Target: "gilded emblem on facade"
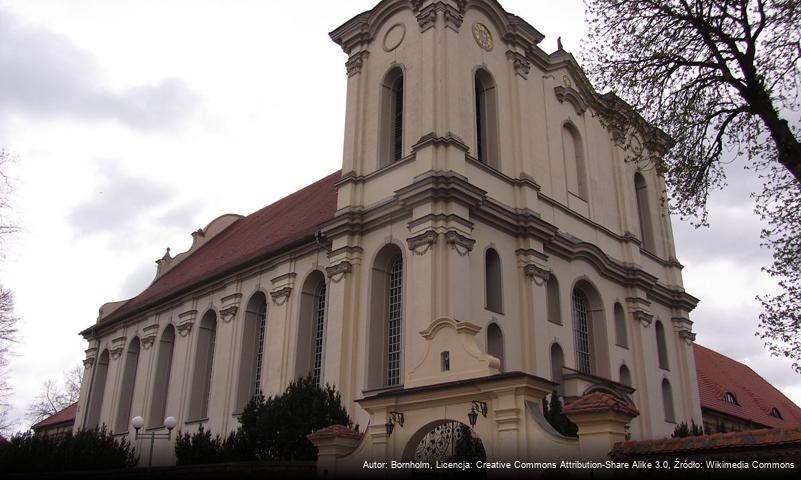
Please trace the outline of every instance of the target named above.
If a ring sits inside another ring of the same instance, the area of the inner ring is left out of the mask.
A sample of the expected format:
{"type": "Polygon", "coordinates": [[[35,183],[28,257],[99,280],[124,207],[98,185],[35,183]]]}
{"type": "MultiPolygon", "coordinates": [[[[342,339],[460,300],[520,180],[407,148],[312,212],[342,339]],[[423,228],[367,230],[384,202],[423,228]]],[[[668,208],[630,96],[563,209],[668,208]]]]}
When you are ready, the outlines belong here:
{"type": "Polygon", "coordinates": [[[492,36],[490,32],[485,25],[479,23],[475,23],[472,29],[474,38],[478,45],[482,48],[487,51],[491,51],[493,47],[493,41],[492,36]]]}

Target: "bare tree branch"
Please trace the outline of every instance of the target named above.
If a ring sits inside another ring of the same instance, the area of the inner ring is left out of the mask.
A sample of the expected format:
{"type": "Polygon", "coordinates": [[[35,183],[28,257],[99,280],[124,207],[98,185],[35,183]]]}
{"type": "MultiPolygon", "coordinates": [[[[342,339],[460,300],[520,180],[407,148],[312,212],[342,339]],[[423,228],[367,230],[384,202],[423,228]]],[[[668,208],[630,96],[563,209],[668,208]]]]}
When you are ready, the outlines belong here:
{"type": "Polygon", "coordinates": [[[801,204],[801,145],[798,125],[791,125],[786,118],[788,112],[798,111],[801,85],[801,3],[796,0],[586,0],[590,21],[589,75],[603,89],[613,89],[643,117],[623,114],[602,120],[621,131],[630,132],[645,119],[674,139],[670,150],[628,148],[632,135],[618,135],[617,140],[628,150],[631,160],[652,162],[665,175],[673,210],[683,217],[694,218],[697,225],[706,225],[708,196],[711,191],[725,186],[723,153],[730,149],[747,160],[749,169],[761,175],[765,188],[756,198],[756,211],[769,226],[762,232],[763,244],[772,249],[774,263],[765,270],[778,280],[782,294],[759,297],[764,307],[758,332],[772,353],[794,359],[796,369],[801,372],[801,327],[798,320],[801,309],[801,204]]]}

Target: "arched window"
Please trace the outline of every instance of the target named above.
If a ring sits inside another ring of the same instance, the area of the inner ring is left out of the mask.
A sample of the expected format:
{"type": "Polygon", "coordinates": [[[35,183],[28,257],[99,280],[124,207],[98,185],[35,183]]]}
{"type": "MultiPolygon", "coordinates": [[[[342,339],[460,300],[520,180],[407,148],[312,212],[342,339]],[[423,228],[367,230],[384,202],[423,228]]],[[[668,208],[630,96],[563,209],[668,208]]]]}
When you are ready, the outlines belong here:
{"type": "Polygon", "coordinates": [[[486,251],[485,258],[485,281],[486,309],[498,313],[503,313],[502,285],[500,258],[496,250],[491,248],[486,251]]]}
{"type": "Polygon", "coordinates": [[[621,365],[619,372],[619,382],[624,385],[631,387],[632,386],[631,375],[629,370],[626,365],[621,365]]]}
{"type": "Polygon", "coordinates": [[[395,161],[400,160],[403,156],[403,134],[404,112],[404,84],[403,71],[398,67],[394,67],[387,73],[382,83],[381,106],[381,131],[379,159],[379,168],[390,164],[395,161]]]}
{"type": "Polygon", "coordinates": [[[655,331],[657,347],[658,359],[659,367],[663,369],[668,370],[669,368],[667,346],[666,348],[666,340],[664,328],[661,321],[657,320],[655,323],[655,331]]]}
{"type": "Polygon", "coordinates": [[[770,412],[770,415],[775,418],[782,419],[784,419],[783,418],[780,412],[777,408],[772,408],[770,412]]]}
{"type": "Polygon", "coordinates": [[[573,124],[569,123],[564,123],[562,130],[562,138],[564,161],[566,172],[568,191],[585,200],[588,200],[587,175],[583,146],[579,132],[573,124]]]}
{"type": "Polygon", "coordinates": [[[214,354],[216,339],[217,320],[216,313],[210,309],[203,317],[197,332],[197,341],[191,392],[189,414],[189,420],[200,420],[208,418],[208,409],[210,401],[214,354]]]}
{"type": "Polygon", "coordinates": [[[588,301],[585,294],[580,289],[574,289],[572,298],[573,304],[573,316],[576,351],[577,370],[584,373],[592,373],[592,335],[590,318],[591,314],[588,301]]]}
{"type": "Polygon", "coordinates": [[[302,291],[298,337],[298,345],[296,361],[296,376],[303,376],[310,373],[317,384],[321,381],[323,373],[323,362],[325,339],[326,302],[326,286],[324,273],[315,270],[305,281],[302,291]]]}
{"type": "Polygon", "coordinates": [[[628,347],[627,337],[627,333],[625,315],[623,308],[620,304],[616,302],[614,306],[615,329],[616,341],[616,345],[623,347],[628,347]]]}
{"type": "Polygon", "coordinates": [[[491,75],[485,69],[479,69],[475,75],[476,154],[479,161],[498,169],[500,164],[499,158],[498,120],[496,87],[491,75]]]}
{"type": "Polygon", "coordinates": [[[551,273],[548,278],[547,283],[547,299],[546,297],[548,321],[558,324],[562,324],[561,316],[560,301],[559,286],[557,277],[551,273]]]}
{"type": "Polygon", "coordinates": [[[572,293],[572,312],[576,357],[576,369],[583,373],[592,374],[606,378],[610,378],[607,336],[603,305],[599,293],[592,284],[585,280],[580,280],[575,286],[572,293]]]}
{"type": "Polygon", "coordinates": [[[163,332],[158,345],[154,377],[151,395],[150,410],[148,418],[148,425],[151,427],[159,427],[163,425],[166,410],[172,365],[175,337],[175,328],[171,325],[167,325],[163,332]]]}
{"type": "Polygon", "coordinates": [[[662,392],[664,413],[665,421],[670,422],[675,422],[675,416],[674,411],[672,390],[669,382],[667,379],[663,379],[662,384],[662,392]]]}
{"type": "Polygon", "coordinates": [[[551,359],[551,380],[556,383],[558,383],[557,392],[562,396],[564,392],[563,387],[562,369],[564,366],[564,355],[562,349],[558,343],[554,343],[551,347],[550,355],[551,359]]]}
{"type": "Polygon", "coordinates": [[[139,356],[140,348],[140,342],[138,337],[134,337],[129,345],[125,356],[122,379],[120,385],[119,401],[114,429],[115,433],[119,433],[128,431],[128,427],[131,416],[131,411],[134,395],[139,356]]]}
{"type": "Polygon", "coordinates": [[[643,249],[653,252],[655,248],[655,243],[651,215],[649,194],[646,181],[638,171],[634,176],[634,180],[636,199],[638,217],[640,225],[640,230],[643,249]]]}
{"type": "Polygon", "coordinates": [[[235,407],[235,413],[242,412],[249,400],[261,391],[262,372],[264,368],[263,361],[265,342],[267,303],[265,293],[257,292],[250,297],[243,320],[242,337],[242,346],[240,352],[240,362],[238,382],[237,401],[235,407]]]}
{"type": "Polygon", "coordinates": [[[100,426],[100,418],[104,397],[109,364],[109,354],[108,350],[104,350],[96,360],[95,369],[93,373],[93,378],[89,394],[88,408],[84,422],[84,428],[91,429],[100,426]]]}
{"type": "Polygon", "coordinates": [[[368,337],[368,387],[373,388],[400,385],[402,380],[403,346],[403,276],[404,264],[400,249],[395,245],[387,245],[379,253],[374,262],[371,274],[370,299],[370,323],[368,337]]]}
{"type": "Polygon", "coordinates": [[[504,372],[504,346],[503,335],[499,326],[495,323],[491,323],[487,328],[487,350],[488,354],[500,359],[500,370],[504,372]]]}

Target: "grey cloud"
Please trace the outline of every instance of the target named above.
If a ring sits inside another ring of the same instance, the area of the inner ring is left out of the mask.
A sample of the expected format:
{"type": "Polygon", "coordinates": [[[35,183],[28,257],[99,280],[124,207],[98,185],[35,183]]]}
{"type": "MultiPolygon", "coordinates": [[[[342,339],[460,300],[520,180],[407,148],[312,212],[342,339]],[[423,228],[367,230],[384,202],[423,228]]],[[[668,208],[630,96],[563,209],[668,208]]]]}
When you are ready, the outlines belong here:
{"type": "Polygon", "coordinates": [[[166,203],[171,197],[168,186],[122,171],[112,162],[101,163],[99,175],[101,182],[96,188],[90,200],[73,208],[68,217],[68,221],[78,234],[94,234],[108,232],[121,233],[127,228],[137,223],[145,213],[166,203]]]}
{"type": "Polygon", "coordinates": [[[156,263],[148,264],[143,263],[126,277],[121,286],[121,298],[131,298],[140,293],[153,281],[156,271],[156,263]]]}
{"type": "Polygon", "coordinates": [[[696,342],[702,345],[743,363],[747,365],[779,389],[797,386],[799,382],[799,375],[792,370],[790,361],[782,358],[771,357],[759,338],[755,336],[760,310],[757,304],[747,308],[727,309],[706,308],[702,302],[692,316],[695,320],[694,329],[697,334],[696,342]]]}
{"type": "Polygon", "coordinates": [[[182,204],[169,209],[157,218],[157,222],[162,225],[167,226],[189,232],[191,229],[196,228],[195,218],[197,213],[202,210],[205,204],[201,201],[182,204]]]}
{"type": "Polygon", "coordinates": [[[18,114],[41,118],[76,117],[89,120],[116,120],[134,129],[150,131],[174,128],[197,108],[199,99],[182,80],[173,78],[165,79],[151,85],[143,85],[119,91],[113,91],[99,83],[100,73],[91,56],[74,45],[67,37],[39,28],[23,24],[7,12],[0,10],[0,99],[0,125],[9,115],[18,114]]]}
{"type": "Polygon", "coordinates": [[[195,219],[204,206],[203,200],[177,202],[171,186],[158,180],[132,173],[120,168],[117,163],[108,160],[98,163],[97,181],[92,190],[92,197],[72,208],[66,218],[76,236],[106,235],[115,248],[147,247],[152,249],[155,244],[163,254],[161,245],[174,234],[179,233],[183,235],[191,231],[195,225],[195,219]]]}

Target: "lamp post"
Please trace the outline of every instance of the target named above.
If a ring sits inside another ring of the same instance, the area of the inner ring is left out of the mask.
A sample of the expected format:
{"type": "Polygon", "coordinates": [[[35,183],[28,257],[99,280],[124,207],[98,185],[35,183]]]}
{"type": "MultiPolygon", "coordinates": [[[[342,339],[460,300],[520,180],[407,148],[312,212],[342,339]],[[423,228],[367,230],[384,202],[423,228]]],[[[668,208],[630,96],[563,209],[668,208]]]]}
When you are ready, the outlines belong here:
{"type": "Polygon", "coordinates": [[[385,425],[387,436],[391,436],[394,429],[396,423],[403,427],[404,423],[404,414],[400,412],[394,411],[388,412],[388,417],[387,421],[385,425]]]}
{"type": "Polygon", "coordinates": [[[476,400],[472,400],[472,405],[468,413],[468,417],[469,421],[471,427],[475,427],[479,413],[486,418],[488,411],[488,406],[486,402],[476,400]]]}
{"type": "Polygon", "coordinates": [[[136,416],[132,418],[131,424],[135,429],[135,440],[150,438],[150,448],[148,464],[148,470],[151,470],[154,442],[157,439],[162,439],[171,440],[171,433],[177,424],[176,418],[169,416],[164,419],[164,426],[167,430],[167,432],[158,432],[152,431],[148,433],[140,434],[140,430],[144,425],[144,419],[140,416],[136,416]]]}

